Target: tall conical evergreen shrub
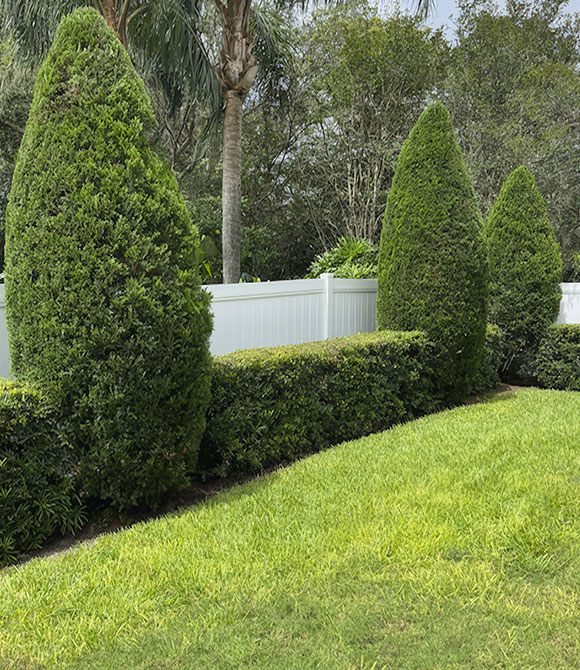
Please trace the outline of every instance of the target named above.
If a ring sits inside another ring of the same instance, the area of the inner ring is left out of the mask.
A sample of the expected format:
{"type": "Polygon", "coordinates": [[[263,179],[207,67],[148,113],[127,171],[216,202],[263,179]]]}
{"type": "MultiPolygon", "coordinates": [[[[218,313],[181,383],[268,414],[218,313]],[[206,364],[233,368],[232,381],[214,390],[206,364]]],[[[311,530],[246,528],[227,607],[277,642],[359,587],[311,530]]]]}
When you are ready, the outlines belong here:
{"type": "Polygon", "coordinates": [[[17,378],[35,383],[63,414],[62,427],[71,443],[80,450],[80,477],[85,495],[97,497],[119,508],[156,501],[163,492],[186,483],[185,471],[194,465],[209,393],[209,356],[207,343],[211,325],[206,295],[201,289],[194,258],[198,240],[174,177],[165,161],[151,148],[146,134],[155,124],[149,98],[122,45],[95,9],[80,9],[62,21],[49,54],[39,72],[31,110],[16,165],[7,215],[6,264],[6,295],[12,371],[17,378]]]}
{"type": "Polygon", "coordinates": [[[448,399],[457,399],[468,391],[479,365],[485,336],[487,305],[487,274],[481,217],[447,111],[442,104],[435,103],[422,114],[405,143],[399,157],[393,182],[388,198],[380,246],[378,276],[377,321],[378,329],[423,330],[438,344],[438,380],[441,395],[448,399]]]}
{"type": "Polygon", "coordinates": [[[489,320],[500,327],[504,336],[504,376],[511,381],[516,377],[521,366],[535,351],[542,336],[558,315],[561,296],[562,263],[560,249],[552,226],[548,218],[546,205],[531,173],[525,166],[519,166],[505,181],[485,225],[489,259],[490,285],[490,307],[489,320]]]}

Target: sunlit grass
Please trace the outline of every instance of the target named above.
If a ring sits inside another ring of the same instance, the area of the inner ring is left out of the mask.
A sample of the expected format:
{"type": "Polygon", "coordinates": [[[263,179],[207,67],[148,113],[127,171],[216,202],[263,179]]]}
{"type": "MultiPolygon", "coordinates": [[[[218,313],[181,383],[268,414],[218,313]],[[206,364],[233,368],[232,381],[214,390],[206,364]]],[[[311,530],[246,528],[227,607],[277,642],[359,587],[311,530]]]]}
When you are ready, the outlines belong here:
{"type": "Polygon", "coordinates": [[[487,402],[439,414],[324,452],[266,478],[231,491],[181,515],[139,525],[54,558],[36,560],[0,573],[0,668],[156,669],[173,668],[374,668],[577,668],[580,656],[580,393],[522,391],[487,402]]]}

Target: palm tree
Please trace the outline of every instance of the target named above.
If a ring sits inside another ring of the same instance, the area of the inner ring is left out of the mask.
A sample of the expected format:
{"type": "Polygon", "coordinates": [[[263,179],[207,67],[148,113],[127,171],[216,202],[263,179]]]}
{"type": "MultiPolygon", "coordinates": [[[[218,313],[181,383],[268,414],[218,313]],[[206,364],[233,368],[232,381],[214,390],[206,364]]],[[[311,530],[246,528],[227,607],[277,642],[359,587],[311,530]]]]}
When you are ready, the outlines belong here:
{"type": "MultiPolygon", "coordinates": [[[[222,243],[223,247],[223,283],[238,282],[241,272],[241,177],[242,113],[243,100],[253,85],[259,65],[252,49],[259,38],[269,47],[261,50],[274,59],[284,51],[279,38],[284,34],[274,12],[263,4],[257,6],[250,0],[211,0],[219,13],[221,32],[221,43],[218,66],[214,67],[203,34],[204,0],[0,0],[0,15],[14,33],[25,53],[38,57],[48,48],[55,28],[62,17],[77,7],[87,5],[96,7],[127,48],[136,50],[176,81],[188,78],[192,89],[203,92],[215,109],[223,107],[222,243]]],[[[309,4],[327,3],[332,0],[275,0],[273,9],[291,9],[298,5],[304,7],[309,4]]],[[[414,0],[417,13],[426,17],[435,0],[414,0]]]]}
{"type": "MultiPolygon", "coordinates": [[[[241,270],[241,178],[242,138],[242,104],[255,79],[258,69],[258,64],[252,49],[256,36],[255,25],[252,21],[252,0],[213,0],[220,14],[221,20],[221,39],[220,62],[218,68],[218,76],[224,99],[222,200],[223,283],[230,283],[239,281],[241,270]]],[[[416,12],[425,17],[432,7],[434,0],[415,0],[416,12]]],[[[309,4],[308,0],[278,0],[275,4],[283,8],[309,4]]],[[[326,3],[331,0],[321,0],[326,3]]],[[[311,0],[312,4],[318,0],[311,0]]]]}

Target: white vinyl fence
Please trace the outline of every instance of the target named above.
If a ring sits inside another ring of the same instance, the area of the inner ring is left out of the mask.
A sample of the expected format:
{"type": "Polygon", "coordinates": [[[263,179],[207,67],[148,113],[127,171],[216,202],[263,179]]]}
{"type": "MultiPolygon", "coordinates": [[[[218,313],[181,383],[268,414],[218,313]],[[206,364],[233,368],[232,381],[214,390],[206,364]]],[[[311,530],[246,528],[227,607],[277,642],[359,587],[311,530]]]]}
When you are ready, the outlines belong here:
{"type": "Polygon", "coordinates": [[[318,279],[307,279],[243,284],[213,285],[207,287],[213,296],[214,330],[209,343],[213,355],[228,353],[239,349],[309,342],[374,330],[377,283],[376,279],[352,280],[335,278],[329,273],[318,279]]]}
{"type": "Polygon", "coordinates": [[[560,312],[558,316],[557,323],[569,323],[571,324],[580,323],[580,283],[564,283],[561,285],[562,289],[562,297],[560,305],[560,312]]]}
{"type": "MultiPolygon", "coordinates": [[[[294,280],[246,284],[214,285],[206,287],[212,295],[212,310],[214,314],[214,330],[209,343],[214,356],[239,349],[307,342],[375,330],[375,310],[377,283],[374,279],[347,280],[335,278],[331,275],[324,275],[319,279],[294,280]]],[[[558,323],[580,323],[580,283],[564,283],[558,323]]],[[[8,341],[5,320],[4,285],[0,285],[0,376],[8,376],[9,368],[8,341]]]]}

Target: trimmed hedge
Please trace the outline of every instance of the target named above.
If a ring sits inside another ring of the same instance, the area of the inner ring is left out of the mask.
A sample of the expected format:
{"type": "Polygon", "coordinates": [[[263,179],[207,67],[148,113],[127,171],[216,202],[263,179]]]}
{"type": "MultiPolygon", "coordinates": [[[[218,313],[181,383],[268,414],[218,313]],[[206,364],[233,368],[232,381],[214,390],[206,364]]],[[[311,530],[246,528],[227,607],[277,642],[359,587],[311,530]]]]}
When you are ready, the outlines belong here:
{"type": "MultiPolygon", "coordinates": [[[[212,384],[214,400],[208,414],[207,429],[202,444],[199,473],[203,475],[223,475],[259,471],[266,467],[286,462],[346,440],[372,433],[439,408],[433,392],[435,348],[422,333],[381,331],[321,342],[268,349],[246,350],[214,359],[212,384]]],[[[74,450],[62,440],[62,432],[57,415],[39,392],[16,382],[0,379],[0,566],[18,555],[37,547],[54,532],[72,531],[85,520],[76,489],[78,469],[74,450]]],[[[497,327],[488,327],[485,353],[476,384],[479,391],[494,387],[498,379],[500,336],[497,327]]]]}
{"type": "MultiPolygon", "coordinates": [[[[207,419],[207,428],[201,445],[200,464],[203,473],[224,475],[244,471],[255,471],[292,460],[340,442],[376,432],[434,410],[441,406],[434,393],[434,381],[440,373],[435,370],[436,348],[423,333],[379,331],[314,343],[241,351],[213,359],[212,402],[207,419]]],[[[485,363],[477,379],[478,390],[490,388],[497,384],[499,356],[497,350],[499,335],[497,328],[490,328],[485,363]]]]}
{"type": "Polygon", "coordinates": [[[210,359],[207,343],[211,328],[207,294],[202,290],[196,267],[197,235],[169,165],[151,147],[146,133],[156,125],[149,97],[124,48],[95,9],[77,9],[61,22],[51,49],[38,74],[32,107],[17,160],[7,214],[6,265],[6,298],[12,374],[42,390],[62,411],[67,440],[79,450],[82,494],[122,510],[142,503],[154,505],[165,492],[187,484],[187,472],[194,469],[209,396],[210,359]]]}
{"type": "Polygon", "coordinates": [[[548,218],[546,205],[529,170],[524,166],[519,166],[505,181],[485,225],[489,259],[490,321],[498,325],[504,334],[504,358],[502,365],[506,379],[518,379],[521,367],[536,349],[546,329],[554,323],[559,311],[561,296],[562,263],[560,249],[552,226],[548,218]]]}
{"type": "Polygon", "coordinates": [[[207,429],[202,441],[200,464],[205,471],[214,471],[222,475],[246,470],[253,471],[291,460],[342,441],[378,431],[434,408],[427,370],[431,347],[424,335],[419,333],[380,332],[305,344],[240,351],[213,359],[212,401],[207,420],[207,429]]]}
{"type": "Polygon", "coordinates": [[[528,370],[537,380],[539,387],[546,388],[564,390],[580,391],[580,324],[559,324],[548,328],[540,344],[537,352],[528,370]]]}
{"type": "Polygon", "coordinates": [[[439,346],[439,393],[442,399],[458,400],[469,392],[481,360],[485,336],[487,308],[487,280],[486,257],[481,218],[474,191],[466,170],[447,110],[441,103],[429,107],[420,117],[401,150],[387,204],[380,246],[378,268],[377,325],[379,329],[406,330],[422,330],[439,346]]]}
{"type": "Polygon", "coordinates": [[[43,541],[56,531],[67,532],[75,530],[83,520],[79,499],[75,493],[75,472],[72,450],[60,441],[58,428],[55,418],[41,393],[16,382],[0,379],[0,566],[8,562],[19,554],[39,547],[43,541]]]}

